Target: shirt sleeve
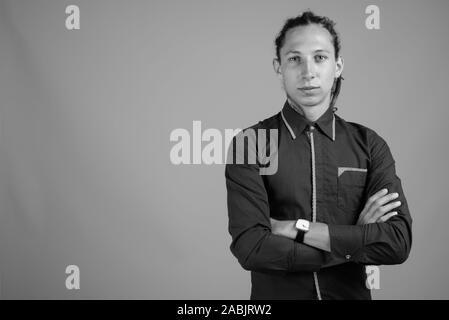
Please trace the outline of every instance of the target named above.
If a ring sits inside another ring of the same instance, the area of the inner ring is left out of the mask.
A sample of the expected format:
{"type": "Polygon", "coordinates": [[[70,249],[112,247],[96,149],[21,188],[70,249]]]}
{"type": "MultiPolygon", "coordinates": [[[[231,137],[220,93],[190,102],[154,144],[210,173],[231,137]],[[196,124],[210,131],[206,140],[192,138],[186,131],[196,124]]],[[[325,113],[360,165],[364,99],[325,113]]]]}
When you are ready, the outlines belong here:
{"type": "MultiPolygon", "coordinates": [[[[321,268],[327,258],[324,251],[299,243],[285,237],[271,234],[270,213],[267,192],[259,168],[258,164],[245,163],[239,164],[231,157],[231,162],[228,154],[228,159],[225,170],[229,224],[228,230],[233,239],[230,247],[232,254],[236,257],[243,268],[247,270],[262,272],[280,272],[315,271],[321,268]]],[[[236,138],[229,147],[232,148],[236,138]]],[[[253,149],[248,151],[255,152],[253,149]]]]}
{"type": "Polygon", "coordinates": [[[374,132],[370,132],[368,136],[371,156],[364,202],[365,203],[370,196],[384,188],[388,189],[388,193],[398,192],[399,196],[395,201],[401,201],[401,206],[394,209],[399,213],[384,223],[372,223],[361,226],[357,225],[329,225],[329,232],[331,244],[331,261],[353,261],[361,264],[372,265],[390,265],[403,263],[408,258],[412,243],[412,220],[400,179],[396,174],[395,163],[390,150],[386,142],[374,132]]]}

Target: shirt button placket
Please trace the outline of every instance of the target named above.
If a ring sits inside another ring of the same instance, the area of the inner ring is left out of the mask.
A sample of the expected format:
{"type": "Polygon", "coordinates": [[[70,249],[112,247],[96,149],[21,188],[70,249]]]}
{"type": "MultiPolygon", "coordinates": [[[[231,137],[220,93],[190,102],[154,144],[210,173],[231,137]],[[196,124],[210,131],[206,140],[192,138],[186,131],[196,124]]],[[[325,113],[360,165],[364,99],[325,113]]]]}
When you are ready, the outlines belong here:
{"type": "MultiPolygon", "coordinates": [[[[313,132],[315,128],[312,124],[309,127],[308,133],[310,141],[311,148],[312,172],[312,222],[316,222],[316,174],[315,169],[316,171],[315,162],[315,154],[314,141],[313,132]]],[[[317,295],[318,300],[322,300],[320,289],[319,285],[317,272],[313,272],[313,276],[317,295]]]]}

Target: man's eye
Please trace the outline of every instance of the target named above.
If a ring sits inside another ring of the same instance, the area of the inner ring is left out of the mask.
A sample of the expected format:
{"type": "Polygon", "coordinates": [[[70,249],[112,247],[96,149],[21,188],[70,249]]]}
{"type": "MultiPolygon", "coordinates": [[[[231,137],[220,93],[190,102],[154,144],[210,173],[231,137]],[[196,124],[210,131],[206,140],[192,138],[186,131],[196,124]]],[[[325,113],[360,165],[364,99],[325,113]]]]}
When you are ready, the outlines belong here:
{"type": "Polygon", "coordinates": [[[299,57],[298,56],[295,56],[288,58],[288,61],[291,62],[298,62],[299,61],[299,57]]]}
{"type": "Polygon", "coordinates": [[[322,55],[318,55],[315,57],[318,62],[321,62],[327,59],[327,56],[322,55]]]}

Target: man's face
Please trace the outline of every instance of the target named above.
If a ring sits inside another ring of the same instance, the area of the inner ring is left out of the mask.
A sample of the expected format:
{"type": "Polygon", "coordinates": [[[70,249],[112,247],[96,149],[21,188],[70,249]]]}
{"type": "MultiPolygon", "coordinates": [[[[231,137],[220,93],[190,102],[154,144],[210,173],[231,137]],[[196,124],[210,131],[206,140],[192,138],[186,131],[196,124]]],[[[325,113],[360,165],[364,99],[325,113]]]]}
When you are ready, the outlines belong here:
{"type": "Polygon", "coordinates": [[[339,77],[343,69],[343,62],[340,56],[336,62],[331,34],[322,26],[315,24],[304,26],[300,26],[289,30],[286,34],[284,44],[280,51],[280,63],[276,58],[274,61],[275,70],[279,76],[289,99],[293,103],[304,108],[319,106],[329,106],[331,90],[336,77],[339,77]]]}

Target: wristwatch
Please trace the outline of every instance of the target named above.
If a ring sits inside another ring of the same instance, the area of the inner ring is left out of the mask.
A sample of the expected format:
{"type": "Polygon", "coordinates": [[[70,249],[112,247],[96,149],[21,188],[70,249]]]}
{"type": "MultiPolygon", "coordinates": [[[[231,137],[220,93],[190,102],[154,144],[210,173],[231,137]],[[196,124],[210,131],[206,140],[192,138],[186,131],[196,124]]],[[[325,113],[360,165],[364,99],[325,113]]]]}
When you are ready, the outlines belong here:
{"type": "Polygon", "coordinates": [[[295,226],[298,231],[295,241],[299,243],[303,243],[305,233],[309,231],[310,223],[308,220],[302,219],[298,219],[295,225],[295,226]]]}

